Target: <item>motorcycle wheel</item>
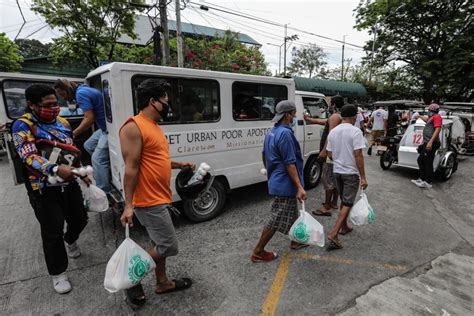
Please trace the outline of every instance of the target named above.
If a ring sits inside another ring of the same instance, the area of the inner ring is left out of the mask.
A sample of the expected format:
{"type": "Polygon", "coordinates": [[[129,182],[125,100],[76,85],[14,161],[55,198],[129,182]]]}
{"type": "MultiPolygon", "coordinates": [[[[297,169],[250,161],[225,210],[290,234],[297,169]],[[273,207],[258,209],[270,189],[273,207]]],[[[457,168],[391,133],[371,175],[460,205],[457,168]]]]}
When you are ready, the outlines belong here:
{"type": "Polygon", "coordinates": [[[383,170],[388,170],[391,166],[393,162],[393,160],[392,155],[390,151],[385,151],[380,157],[380,165],[383,170]]]}

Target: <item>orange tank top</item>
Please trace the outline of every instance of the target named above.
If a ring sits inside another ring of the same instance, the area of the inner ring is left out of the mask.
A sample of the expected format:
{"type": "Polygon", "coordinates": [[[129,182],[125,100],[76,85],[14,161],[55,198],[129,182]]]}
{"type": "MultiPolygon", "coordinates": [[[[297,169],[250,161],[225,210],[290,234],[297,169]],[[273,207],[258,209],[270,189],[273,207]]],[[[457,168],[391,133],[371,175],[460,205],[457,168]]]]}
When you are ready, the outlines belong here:
{"type": "Polygon", "coordinates": [[[169,152],[169,145],[163,131],[157,123],[140,112],[138,115],[128,119],[124,125],[132,121],[136,123],[140,131],[142,140],[142,151],[138,181],[133,197],[133,203],[134,207],[148,207],[163,204],[169,204],[172,200],[172,194],[170,186],[171,176],[171,162],[169,152]]]}

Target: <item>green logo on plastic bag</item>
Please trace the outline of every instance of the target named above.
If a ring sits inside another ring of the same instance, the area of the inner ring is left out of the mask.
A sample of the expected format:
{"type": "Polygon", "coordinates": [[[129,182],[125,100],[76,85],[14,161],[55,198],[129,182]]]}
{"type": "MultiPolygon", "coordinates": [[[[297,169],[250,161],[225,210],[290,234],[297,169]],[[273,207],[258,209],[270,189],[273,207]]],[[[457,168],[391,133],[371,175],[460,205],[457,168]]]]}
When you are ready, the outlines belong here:
{"type": "Polygon", "coordinates": [[[301,222],[297,224],[293,232],[293,236],[299,241],[303,243],[307,243],[309,241],[310,237],[309,233],[307,231],[306,224],[303,222],[301,222]]]}
{"type": "Polygon", "coordinates": [[[368,207],[369,212],[368,217],[368,222],[369,224],[373,222],[375,219],[375,214],[371,206],[368,207]]]}
{"type": "Polygon", "coordinates": [[[130,259],[130,264],[128,270],[128,274],[130,281],[131,279],[132,284],[135,284],[139,282],[144,276],[148,271],[150,267],[150,263],[149,262],[142,259],[140,255],[137,254],[130,259]]]}

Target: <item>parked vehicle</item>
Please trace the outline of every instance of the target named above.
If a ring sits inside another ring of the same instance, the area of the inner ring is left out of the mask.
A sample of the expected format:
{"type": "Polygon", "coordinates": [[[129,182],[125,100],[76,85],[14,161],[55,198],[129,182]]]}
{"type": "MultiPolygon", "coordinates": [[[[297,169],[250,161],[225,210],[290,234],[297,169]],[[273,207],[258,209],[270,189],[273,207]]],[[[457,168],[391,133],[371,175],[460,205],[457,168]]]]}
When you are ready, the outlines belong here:
{"type": "MultiPolygon", "coordinates": [[[[326,117],[328,106],[323,94],[295,90],[295,84],[292,79],[288,79],[199,70],[124,63],[112,63],[99,67],[88,74],[86,82],[103,93],[107,125],[111,168],[111,182],[114,189],[112,196],[118,207],[122,205],[124,164],[122,158],[119,139],[119,130],[127,118],[138,113],[137,108],[136,88],[144,80],[150,78],[165,79],[171,86],[169,93],[169,102],[172,112],[167,121],[160,124],[168,140],[171,159],[178,161],[194,161],[197,165],[204,161],[212,167],[211,173],[215,178],[210,188],[194,200],[183,200],[184,214],[191,220],[197,222],[207,220],[216,216],[222,211],[227,195],[231,189],[266,181],[266,177],[259,172],[263,168],[261,154],[264,138],[273,125],[271,121],[274,115],[275,106],[279,101],[287,99],[296,102],[298,123],[295,127],[295,135],[300,143],[304,159],[304,179],[307,188],[313,188],[318,184],[321,174],[321,165],[317,159],[320,137],[323,126],[306,124],[302,116],[306,112],[312,117],[326,117]]],[[[21,79],[10,78],[10,74],[0,74],[1,82],[36,81],[28,75],[18,75],[21,79]]],[[[173,184],[178,171],[174,171],[172,177],[173,201],[180,201],[173,184]]],[[[10,102],[4,102],[5,96],[0,102],[4,103],[1,111],[9,113],[10,102]]],[[[8,85],[2,84],[2,95],[8,95],[8,85]]],[[[51,82],[55,80],[42,76],[42,82],[51,82]]],[[[6,115],[11,120],[16,117],[6,115]]]]}
{"type": "MultiPolygon", "coordinates": [[[[448,111],[450,115],[458,117],[462,123],[464,127],[464,139],[458,139],[457,144],[458,152],[467,155],[474,155],[474,103],[456,102],[445,102],[441,107],[443,110],[448,111]]],[[[459,123],[458,129],[461,128],[459,123]]],[[[461,132],[458,133],[461,134],[461,132]]]]}
{"type": "MultiPolygon", "coordinates": [[[[387,170],[393,165],[414,169],[418,169],[417,159],[419,155],[417,150],[418,146],[422,144],[423,140],[423,130],[426,123],[422,120],[418,119],[415,124],[410,125],[402,136],[398,135],[394,137],[388,137],[381,140],[380,145],[378,145],[377,150],[380,155],[380,165],[382,169],[387,170]]],[[[436,173],[442,180],[448,180],[457,169],[457,155],[451,146],[451,137],[452,121],[448,119],[443,119],[443,124],[440,135],[441,147],[437,150],[434,161],[433,166],[436,173]]]]}

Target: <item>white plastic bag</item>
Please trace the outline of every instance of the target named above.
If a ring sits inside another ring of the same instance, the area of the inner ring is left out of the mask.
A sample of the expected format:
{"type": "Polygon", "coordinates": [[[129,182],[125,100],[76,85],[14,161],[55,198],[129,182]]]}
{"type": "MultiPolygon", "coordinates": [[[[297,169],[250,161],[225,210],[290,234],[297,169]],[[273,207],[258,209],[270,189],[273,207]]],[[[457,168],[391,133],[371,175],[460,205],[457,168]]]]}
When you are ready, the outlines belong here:
{"type": "Polygon", "coordinates": [[[373,210],[368,201],[367,196],[363,190],[362,191],[359,201],[353,206],[350,212],[349,216],[348,221],[354,225],[358,226],[372,223],[375,219],[375,214],[373,210]]]}
{"type": "Polygon", "coordinates": [[[302,205],[302,209],[300,211],[300,215],[294,223],[290,229],[289,235],[290,240],[303,244],[314,245],[324,247],[325,241],[324,229],[322,225],[308,213],[305,210],[305,206],[303,201],[302,205]]]}
{"type": "Polygon", "coordinates": [[[104,284],[104,288],[109,292],[114,293],[120,290],[128,289],[139,283],[145,276],[149,272],[155,269],[156,266],[154,261],[150,255],[129,237],[129,228],[127,223],[126,228],[126,238],[117,249],[108,262],[105,275],[104,284]]]}
{"type": "Polygon", "coordinates": [[[88,186],[82,181],[79,182],[82,191],[84,200],[84,204],[87,209],[92,212],[103,212],[109,210],[109,204],[106,193],[102,190],[96,186],[92,184],[88,186]]]}

